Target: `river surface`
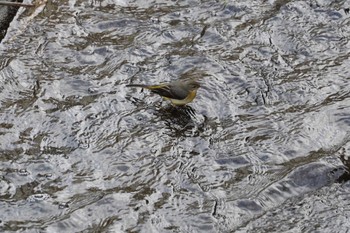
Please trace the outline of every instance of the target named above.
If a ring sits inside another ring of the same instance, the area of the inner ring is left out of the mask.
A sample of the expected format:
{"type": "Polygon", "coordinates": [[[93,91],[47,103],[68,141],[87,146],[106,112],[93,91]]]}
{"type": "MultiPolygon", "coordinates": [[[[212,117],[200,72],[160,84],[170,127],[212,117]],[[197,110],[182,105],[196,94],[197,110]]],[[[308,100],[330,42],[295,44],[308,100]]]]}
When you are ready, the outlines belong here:
{"type": "Polygon", "coordinates": [[[77,0],[45,2],[34,9],[20,9],[0,47],[0,232],[255,232],[346,232],[350,227],[350,186],[348,170],[350,166],[350,26],[349,1],[312,0],[308,1],[269,0],[237,1],[211,0],[205,1],[77,0]],[[131,83],[153,84],[187,77],[197,78],[202,84],[194,101],[184,108],[176,108],[149,91],[124,87],[131,83]]]}

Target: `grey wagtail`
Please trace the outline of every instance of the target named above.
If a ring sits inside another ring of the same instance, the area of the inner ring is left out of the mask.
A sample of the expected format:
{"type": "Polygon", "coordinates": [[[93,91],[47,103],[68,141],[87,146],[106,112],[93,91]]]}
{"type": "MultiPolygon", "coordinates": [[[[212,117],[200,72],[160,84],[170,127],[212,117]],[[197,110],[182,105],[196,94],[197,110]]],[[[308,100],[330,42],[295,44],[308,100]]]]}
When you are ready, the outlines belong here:
{"type": "Polygon", "coordinates": [[[152,92],[158,94],[167,100],[170,100],[173,105],[180,106],[186,105],[188,103],[192,102],[193,100],[196,96],[197,91],[200,86],[199,82],[196,81],[192,79],[189,79],[185,80],[178,80],[168,83],[163,83],[156,85],[131,84],[125,86],[130,87],[138,87],[150,90],[152,92]]]}

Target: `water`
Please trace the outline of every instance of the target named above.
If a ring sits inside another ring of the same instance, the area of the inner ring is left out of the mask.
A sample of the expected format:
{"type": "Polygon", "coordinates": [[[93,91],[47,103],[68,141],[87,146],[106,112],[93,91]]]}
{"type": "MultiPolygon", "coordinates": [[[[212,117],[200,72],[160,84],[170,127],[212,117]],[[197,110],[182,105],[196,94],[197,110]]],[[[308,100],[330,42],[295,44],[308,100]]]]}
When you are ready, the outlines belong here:
{"type": "Polygon", "coordinates": [[[1,45],[0,72],[1,83],[0,104],[1,171],[0,188],[0,229],[4,232],[279,232],[345,231],[350,227],[347,220],[349,199],[348,169],[350,116],[349,61],[349,18],[347,2],[311,1],[152,1],[63,1],[49,2],[35,10],[21,10],[1,45]],[[124,87],[130,83],[158,83],[184,77],[198,77],[203,84],[196,99],[186,109],[175,108],[149,92],[124,87]]]}

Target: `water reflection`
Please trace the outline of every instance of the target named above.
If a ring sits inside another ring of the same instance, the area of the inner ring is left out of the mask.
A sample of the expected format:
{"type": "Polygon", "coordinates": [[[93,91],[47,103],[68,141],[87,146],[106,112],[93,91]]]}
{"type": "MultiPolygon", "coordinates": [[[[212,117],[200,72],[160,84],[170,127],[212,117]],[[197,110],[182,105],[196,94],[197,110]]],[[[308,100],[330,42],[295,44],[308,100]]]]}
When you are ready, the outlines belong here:
{"type": "Polygon", "coordinates": [[[0,59],[0,142],[0,185],[0,231],[20,231],[77,232],[83,231],[158,232],[262,232],[272,230],[298,231],[297,227],[310,232],[321,226],[327,230],[345,231],[347,211],[349,187],[347,178],[349,142],[349,108],[350,104],[348,78],[350,29],[346,27],[349,17],[344,11],[347,7],[344,2],[311,4],[291,1],[277,2],[169,1],[165,3],[160,1],[96,1],[50,2],[43,12],[33,15],[29,12],[20,15],[0,47],[2,55],[0,59]],[[159,98],[142,92],[132,93],[124,87],[128,83],[159,83],[165,80],[199,76],[203,84],[194,102],[184,107],[175,107],[159,98]],[[338,219],[331,222],[324,226],[324,219],[338,219]],[[298,224],[289,224],[291,219],[297,219],[298,224]],[[329,207],[336,206],[338,213],[329,207]]]}
{"type": "Polygon", "coordinates": [[[176,130],[176,128],[181,127],[179,128],[184,128],[188,126],[192,123],[193,123],[193,119],[197,116],[196,115],[195,109],[188,105],[184,106],[177,106],[169,105],[169,106],[162,108],[158,109],[158,111],[154,114],[163,121],[166,122],[166,126],[171,130],[176,130]]]}

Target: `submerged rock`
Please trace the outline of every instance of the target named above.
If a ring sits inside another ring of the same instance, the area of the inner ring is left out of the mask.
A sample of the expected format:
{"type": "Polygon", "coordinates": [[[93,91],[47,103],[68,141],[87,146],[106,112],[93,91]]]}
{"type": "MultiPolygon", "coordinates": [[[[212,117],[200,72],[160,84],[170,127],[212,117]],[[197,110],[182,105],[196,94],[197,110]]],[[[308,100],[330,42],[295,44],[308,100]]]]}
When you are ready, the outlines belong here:
{"type": "MultiPolygon", "coordinates": [[[[17,12],[18,8],[19,7],[13,6],[8,6],[0,5],[0,42],[4,37],[10,24],[17,12]]],[[[4,2],[17,2],[14,0],[1,0],[4,2]]],[[[22,2],[21,0],[20,2],[22,2]]]]}

